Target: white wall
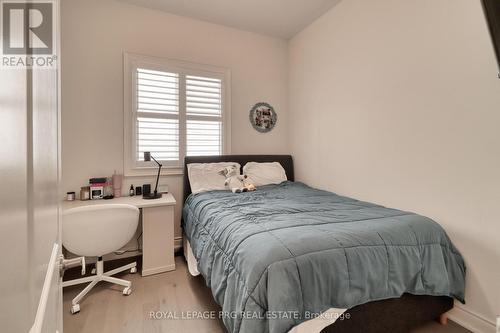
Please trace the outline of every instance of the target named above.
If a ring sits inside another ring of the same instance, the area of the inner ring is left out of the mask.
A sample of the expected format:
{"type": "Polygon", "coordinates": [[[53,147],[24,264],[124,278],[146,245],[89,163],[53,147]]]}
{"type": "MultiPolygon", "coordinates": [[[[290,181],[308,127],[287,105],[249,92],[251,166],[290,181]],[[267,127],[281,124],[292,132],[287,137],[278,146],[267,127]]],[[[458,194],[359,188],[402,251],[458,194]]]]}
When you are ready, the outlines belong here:
{"type": "MultiPolygon", "coordinates": [[[[123,51],[226,67],[232,71],[232,153],[287,153],[287,45],[286,41],[134,6],[111,0],[63,0],[62,5],[62,133],[63,189],[77,191],[88,182],[89,177],[111,175],[114,171],[123,172],[123,51]],[[255,102],[266,101],[274,106],[278,114],[278,122],[274,130],[267,134],[260,134],[251,127],[248,118],[248,112],[255,102]]],[[[182,201],[182,176],[170,176],[163,179],[178,201],[182,201]]],[[[152,182],[155,177],[143,178],[132,177],[125,180],[126,188],[129,184],[140,185],[152,182]]],[[[180,236],[179,222],[181,213],[179,203],[176,212],[176,236],[180,236]]]]}
{"type": "Polygon", "coordinates": [[[427,215],[442,224],[464,256],[468,266],[466,295],[467,305],[460,307],[470,312],[455,311],[455,319],[472,328],[493,331],[493,322],[500,313],[500,129],[500,82],[493,51],[479,0],[344,0],[290,41],[289,63],[290,91],[289,137],[298,179],[319,187],[358,198],[427,215]]]}

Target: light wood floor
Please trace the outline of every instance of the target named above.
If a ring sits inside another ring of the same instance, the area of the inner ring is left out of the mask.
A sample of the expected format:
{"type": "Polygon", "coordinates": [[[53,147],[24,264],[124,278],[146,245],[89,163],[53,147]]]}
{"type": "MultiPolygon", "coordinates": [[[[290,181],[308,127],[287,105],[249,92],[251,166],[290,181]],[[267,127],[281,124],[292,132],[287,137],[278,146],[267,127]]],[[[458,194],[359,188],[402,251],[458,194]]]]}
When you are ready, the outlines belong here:
{"type": "MultiPolygon", "coordinates": [[[[123,296],[120,287],[106,283],[99,283],[81,303],[81,312],[75,315],[70,314],[71,300],[84,286],[76,286],[65,288],[64,293],[64,333],[71,333],[119,333],[162,332],[189,333],[193,332],[208,333],[225,333],[226,331],[221,321],[217,320],[187,319],[178,320],[168,319],[150,319],[150,312],[163,311],[174,311],[180,316],[182,312],[191,311],[219,311],[220,309],[213,299],[210,290],[206,287],[202,277],[191,277],[187,271],[186,264],[182,257],[176,257],[176,271],[145,277],[138,274],[127,274],[120,276],[133,282],[133,293],[129,296],[123,296]]],[[[410,333],[471,333],[452,322],[445,326],[432,322],[410,333]]]]}

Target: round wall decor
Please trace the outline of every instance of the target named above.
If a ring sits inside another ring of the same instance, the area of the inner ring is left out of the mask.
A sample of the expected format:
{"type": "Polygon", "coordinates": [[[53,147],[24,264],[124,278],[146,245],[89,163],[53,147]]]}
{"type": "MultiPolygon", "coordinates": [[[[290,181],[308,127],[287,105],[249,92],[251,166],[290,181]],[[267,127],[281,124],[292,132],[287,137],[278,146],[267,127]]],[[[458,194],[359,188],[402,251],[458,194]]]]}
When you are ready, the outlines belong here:
{"type": "Polygon", "coordinates": [[[264,133],[268,132],[272,130],[276,124],[277,120],[277,115],[272,106],[267,103],[261,102],[254,105],[250,111],[249,118],[253,128],[259,132],[264,133]]]}

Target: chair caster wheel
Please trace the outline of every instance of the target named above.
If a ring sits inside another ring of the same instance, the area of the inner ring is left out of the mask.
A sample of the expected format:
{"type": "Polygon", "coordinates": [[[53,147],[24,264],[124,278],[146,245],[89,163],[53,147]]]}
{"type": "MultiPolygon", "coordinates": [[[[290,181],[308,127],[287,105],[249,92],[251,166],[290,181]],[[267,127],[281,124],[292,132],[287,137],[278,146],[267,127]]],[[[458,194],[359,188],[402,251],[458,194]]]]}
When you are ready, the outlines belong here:
{"type": "Polygon", "coordinates": [[[70,310],[70,311],[72,314],[76,314],[76,313],[80,312],[80,308],[79,304],[76,304],[72,306],[70,310]]]}
{"type": "Polygon", "coordinates": [[[130,270],[130,273],[135,274],[133,273],[137,273],[137,268],[136,267],[132,267],[130,270]]]}
{"type": "Polygon", "coordinates": [[[97,274],[96,273],[96,268],[92,268],[91,273],[93,275],[97,274]]]}
{"type": "Polygon", "coordinates": [[[125,287],[123,290],[123,295],[127,296],[131,294],[132,292],[132,288],[130,287],[125,287]]]}

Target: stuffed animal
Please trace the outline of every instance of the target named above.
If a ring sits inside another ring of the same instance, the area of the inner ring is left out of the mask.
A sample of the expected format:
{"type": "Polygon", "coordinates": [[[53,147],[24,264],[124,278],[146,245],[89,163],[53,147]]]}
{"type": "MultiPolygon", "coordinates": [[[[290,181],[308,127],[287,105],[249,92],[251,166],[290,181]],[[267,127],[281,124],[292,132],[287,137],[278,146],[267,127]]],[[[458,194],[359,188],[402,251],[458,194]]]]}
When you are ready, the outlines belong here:
{"type": "Polygon", "coordinates": [[[244,175],[243,184],[244,182],[244,187],[246,190],[247,191],[255,191],[256,189],[255,185],[248,180],[248,176],[246,175],[244,175]]]}
{"type": "Polygon", "coordinates": [[[225,182],[225,186],[229,188],[233,193],[240,193],[249,191],[253,191],[257,188],[252,184],[248,184],[244,181],[247,179],[247,175],[240,175],[238,167],[234,165],[226,167],[219,172],[222,175],[226,178],[225,182]]]}
{"type": "Polygon", "coordinates": [[[226,178],[225,182],[225,186],[229,188],[233,193],[239,193],[243,192],[244,185],[243,181],[244,177],[243,176],[239,174],[239,170],[237,166],[235,165],[231,165],[222,169],[222,170],[218,173],[222,175],[226,178]]]}

